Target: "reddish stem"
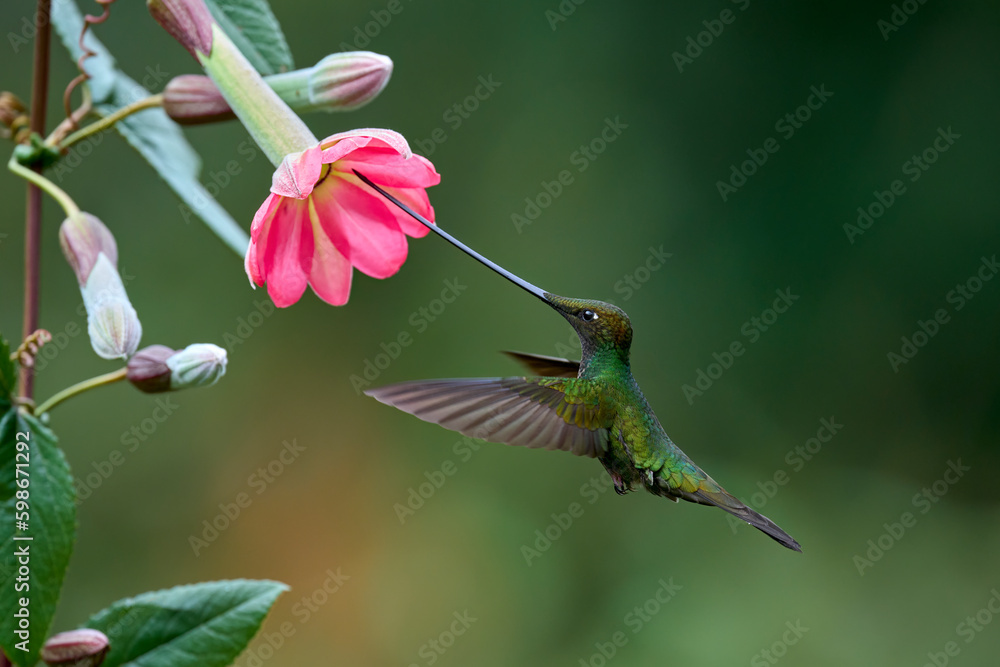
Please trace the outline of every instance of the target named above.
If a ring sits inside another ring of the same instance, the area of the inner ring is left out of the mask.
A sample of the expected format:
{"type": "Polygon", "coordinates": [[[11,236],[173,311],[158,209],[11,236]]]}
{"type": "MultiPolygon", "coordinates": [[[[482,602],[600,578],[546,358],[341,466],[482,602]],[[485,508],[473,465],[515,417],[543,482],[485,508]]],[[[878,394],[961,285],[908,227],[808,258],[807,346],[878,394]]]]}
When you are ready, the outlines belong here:
{"type": "MultiPolygon", "coordinates": [[[[38,302],[42,199],[42,191],[36,186],[29,183],[27,193],[25,228],[25,288],[23,338],[30,336],[38,327],[38,302]]],[[[34,50],[30,130],[44,136],[49,72],[50,32],[50,18],[51,0],[38,0],[35,19],[37,32],[34,50]]],[[[33,368],[21,366],[21,395],[30,401],[33,396],[33,368]]]]}

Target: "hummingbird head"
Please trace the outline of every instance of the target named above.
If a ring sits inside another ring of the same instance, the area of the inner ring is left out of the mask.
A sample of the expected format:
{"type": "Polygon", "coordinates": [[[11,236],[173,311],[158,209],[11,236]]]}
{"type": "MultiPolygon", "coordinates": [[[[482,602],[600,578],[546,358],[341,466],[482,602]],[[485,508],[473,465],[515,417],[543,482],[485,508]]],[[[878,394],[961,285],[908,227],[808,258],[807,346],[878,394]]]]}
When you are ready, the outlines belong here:
{"type": "Polygon", "coordinates": [[[567,298],[545,292],[543,299],[566,319],[580,337],[584,360],[599,350],[615,350],[623,361],[627,362],[632,339],[633,331],[627,314],[615,305],[600,301],[567,298]]]}

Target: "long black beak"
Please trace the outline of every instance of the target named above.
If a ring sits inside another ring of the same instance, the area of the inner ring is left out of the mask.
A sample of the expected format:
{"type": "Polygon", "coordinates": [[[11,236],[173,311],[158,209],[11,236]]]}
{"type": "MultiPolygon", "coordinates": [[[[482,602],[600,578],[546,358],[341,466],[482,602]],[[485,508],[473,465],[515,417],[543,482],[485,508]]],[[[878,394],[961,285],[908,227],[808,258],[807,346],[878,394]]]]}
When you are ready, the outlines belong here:
{"type": "Polygon", "coordinates": [[[408,206],[373,182],[357,170],[352,170],[364,182],[405,212],[431,230],[467,254],[493,270],[499,274],[542,300],[551,306],[556,306],[549,300],[547,292],[513,274],[472,249],[414,211],[408,206]]]}

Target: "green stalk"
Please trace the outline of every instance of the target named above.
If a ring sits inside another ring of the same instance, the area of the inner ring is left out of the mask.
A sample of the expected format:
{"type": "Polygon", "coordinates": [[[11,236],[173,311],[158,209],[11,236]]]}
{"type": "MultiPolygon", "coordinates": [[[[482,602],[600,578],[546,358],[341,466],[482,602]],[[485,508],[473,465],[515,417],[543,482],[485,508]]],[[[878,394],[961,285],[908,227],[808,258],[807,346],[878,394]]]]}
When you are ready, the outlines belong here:
{"type": "Polygon", "coordinates": [[[14,173],[27,180],[48,194],[60,204],[68,217],[79,213],[80,209],[70,197],[67,193],[53,183],[48,179],[39,173],[22,165],[12,156],[8,164],[8,168],[14,173]]]}
{"type": "Polygon", "coordinates": [[[198,56],[206,72],[213,80],[234,112],[273,164],[278,167],[286,155],[299,152],[319,143],[304,123],[270,87],[216,23],[212,24],[213,37],[211,55],[207,56],[199,52],[198,56]]]}
{"type": "Polygon", "coordinates": [[[127,367],[123,367],[117,371],[94,377],[76,384],[59,392],[37,407],[34,413],[37,418],[47,412],[60,403],[67,399],[91,389],[110,384],[126,379],[127,367]]]}
{"type": "Polygon", "coordinates": [[[155,107],[162,106],[163,100],[163,94],[157,94],[137,101],[122,108],[81,129],[59,142],[59,149],[64,150],[81,140],[109,128],[122,119],[136,112],[155,107]]]}

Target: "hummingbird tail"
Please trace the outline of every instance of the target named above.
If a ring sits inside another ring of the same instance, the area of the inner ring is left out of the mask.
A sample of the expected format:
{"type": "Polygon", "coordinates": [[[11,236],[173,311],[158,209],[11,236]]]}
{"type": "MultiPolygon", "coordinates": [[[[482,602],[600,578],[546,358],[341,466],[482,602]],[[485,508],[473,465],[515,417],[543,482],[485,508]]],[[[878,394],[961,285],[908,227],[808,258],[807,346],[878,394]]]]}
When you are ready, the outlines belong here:
{"type": "Polygon", "coordinates": [[[715,506],[746,522],[764,533],[785,547],[801,553],[801,547],[798,542],[768,518],[749,507],[720,487],[718,492],[701,489],[694,492],[681,492],[677,494],[682,498],[695,503],[715,506]]]}

